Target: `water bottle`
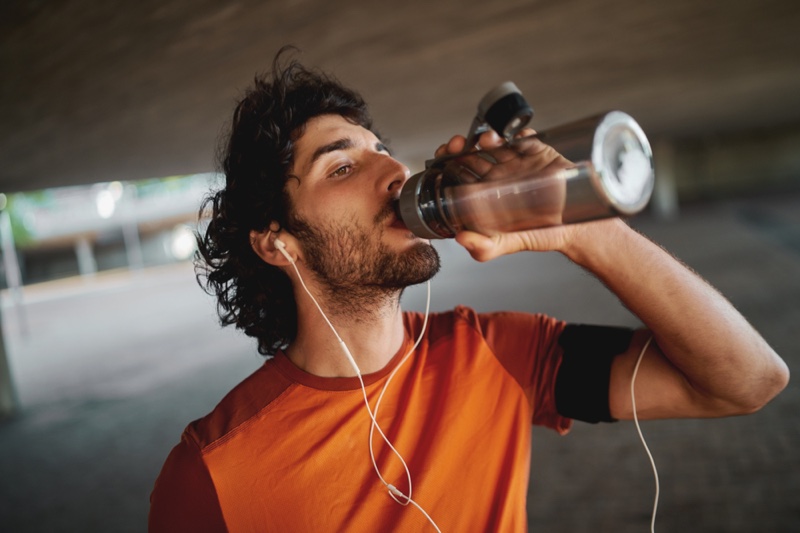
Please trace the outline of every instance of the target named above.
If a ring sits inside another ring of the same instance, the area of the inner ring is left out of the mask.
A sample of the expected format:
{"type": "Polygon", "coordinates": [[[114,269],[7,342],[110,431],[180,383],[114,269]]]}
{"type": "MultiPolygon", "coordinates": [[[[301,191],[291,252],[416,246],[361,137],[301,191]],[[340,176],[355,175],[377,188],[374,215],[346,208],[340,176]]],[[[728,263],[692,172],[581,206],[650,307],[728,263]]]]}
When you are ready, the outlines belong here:
{"type": "Polygon", "coordinates": [[[398,212],[406,226],[418,236],[429,239],[448,238],[463,230],[477,231],[486,235],[580,222],[615,216],[629,216],[640,212],[648,202],[654,186],[654,177],[651,147],[643,131],[633,118],[621,111],[611,111],[529,136],[518,136],[534,113],[515,86],[508,82],[489,92],[478,106],[478,113],[471,127],[464,152],[429,161],[426,170],[411,177],[404,186],[399,199],[398,212]],[[485,150],[473,149],[480,135],[491,127],[506,140],[501,147],[485,150]],[[543,167],[543,154],[550,164],[543,167]]]}

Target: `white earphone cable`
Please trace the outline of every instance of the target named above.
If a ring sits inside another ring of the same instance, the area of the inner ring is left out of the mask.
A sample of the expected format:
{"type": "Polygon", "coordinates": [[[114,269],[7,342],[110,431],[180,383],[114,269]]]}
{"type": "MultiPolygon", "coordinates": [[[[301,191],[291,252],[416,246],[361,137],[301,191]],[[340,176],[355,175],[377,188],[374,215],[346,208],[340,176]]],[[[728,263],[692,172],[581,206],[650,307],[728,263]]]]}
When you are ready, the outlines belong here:
{"type": "Polygon", "coordinates": [[[378,399],[374,414],[369,402],[364,382],[359,368],[349,349],[332,324],[315,298],[306,285],[295,262],[286,252],[282,245],[277,245],[280,241],[276,239],[276,246],[287,258],[294,269],[303,289],[315,305],[340,344],[351,365],[354,369],[359,380],[367,411],[371,420],[369,439],[369,449],[373,467],[380,481],[387,487],[390,497],[402,505],[413,504],[426,518],[437,531],[442,532],[427,512],[411,497],[412,485],[410,471],[404,459],[385,434],[376,420],[377,410],[389,383],[399,368],[413,352],[421,341],[427,324],[430,302],[430,281],[427,282],[427,300],[425,316],[422,329],[414,345],[393,370],[383,388],[378,399]],[[372,442],[375,429],[402,464],[405,471],[409,488],[409,494],[407,495],[385,480],[377,466],[374,455],[372,442]]]}
{"type": "Polygon", "coordinates": [[[654,475],[655,481],[655,495],[651,521],[651,533],[655,533],[655,523],[659,497],[660,487],[658,473],[654,459],[642,433],[638,418],[634,390],[634,386],[639,367],[644,355],[654,337],[651,335],[646,342],[639,355],[635,366],[633,372],[631,380],[631,395],[632,407],[635,425],[639,436],[650,461],[654,475]]]}
{"type": "MultiPolygon", "coordinates": [[[[372,462],[376,472],[379,472],[374,455],[373,442],[374,430],[377,427],[382,436],[383,434],[377,422],[377,417],[381,402],[388,387],[397,372],[416,349],[423,338],[427,325],[430,307],[430,280],[427,283],[427,293],[426,306],[422,328],[414,344],[404,356],[390,374],[381,390],[374,409],[369,436],[369,449],[372,462]]],[[[407,500],[405,503],[396,498],[397,494],[390,490],[392,497],[399,503],[406,505],[410,502],[414,503],[411,497],[413,489],[412,490],[411,477],[406,466],[409,487],[408,491],[408,495],[401,495],[407,500]]],[[[384,435],[384,440],[387,440],[384,435]]]]}

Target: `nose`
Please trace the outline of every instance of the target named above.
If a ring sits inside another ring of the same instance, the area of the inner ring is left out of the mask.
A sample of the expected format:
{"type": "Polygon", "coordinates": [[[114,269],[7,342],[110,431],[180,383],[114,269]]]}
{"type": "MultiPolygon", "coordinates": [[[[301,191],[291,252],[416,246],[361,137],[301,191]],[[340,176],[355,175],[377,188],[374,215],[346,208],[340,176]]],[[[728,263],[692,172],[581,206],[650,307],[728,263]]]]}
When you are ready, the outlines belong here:
{"type": "Polygon", "coordinates": [[[381,175],[380,186],[383,191],[389,190],[393,196],[399,195],[400,190],[405,182],[410,178],[411,174],[410,170],[404,165],[389,155],[385,156],[385,167],[381,175]]]}

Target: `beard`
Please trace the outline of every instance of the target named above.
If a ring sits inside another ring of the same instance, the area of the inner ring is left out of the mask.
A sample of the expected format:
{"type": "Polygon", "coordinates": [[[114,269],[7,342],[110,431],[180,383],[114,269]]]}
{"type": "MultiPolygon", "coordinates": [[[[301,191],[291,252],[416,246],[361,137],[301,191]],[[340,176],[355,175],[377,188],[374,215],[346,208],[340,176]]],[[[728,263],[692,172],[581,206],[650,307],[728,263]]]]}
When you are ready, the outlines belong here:
{"type": "Polygon", "coordinates": [[[393,298],[398,302],[404,288],[430,280],[440,269],[440,259],[436,250],[428,242],[419,242],[410,249],[402,252],[391,251],[383,241],[386,219],[395,213],[390,203],[375,217],[371,228],[358,223],[338,220],[312,225],[300,216],[293,216],[287,229],[300,240],[305,252],[304,257],[306,264],[322,287],[331,310],[340,314],[354,315],[380,305],[393,298]]]}

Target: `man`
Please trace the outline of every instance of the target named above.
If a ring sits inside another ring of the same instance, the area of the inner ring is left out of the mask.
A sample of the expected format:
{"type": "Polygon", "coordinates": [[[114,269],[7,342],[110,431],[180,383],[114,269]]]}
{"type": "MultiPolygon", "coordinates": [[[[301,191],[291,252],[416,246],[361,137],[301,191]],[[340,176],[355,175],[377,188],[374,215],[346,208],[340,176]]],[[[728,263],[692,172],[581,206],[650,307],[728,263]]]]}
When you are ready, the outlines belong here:
{"type": "MultiPolygon", "coordinates": [[[[259,352],[273,357],[225,397],[212,413],[190,425],[163,467],[151,497],[151,531],[525,531],[531,422],[565,433],[575,418],[592,422],[633,418],[630,381],[639,356],[635,407],[640,419],[727,416],[752,412],[762,407],[788,383],[788,368],[738,312],[711,287],[661,249],[616,219],[487,237],[466,231],[455,238],[480,262],[518,251],[557,250],[601,279],[648,328],[640,330],[569,325],[549,317],[519,313],[480,314],[464,307],[431,316],[423,332],[423,315],[402,312],[398,303],[404,287],[429,280],[439,269],[439,258],[430,243],[411,234],[392,208],[410,171],[392,157],[374,130],[362,98],[337,83],[294,62],[283,67],[276,58],[271,78],[259,78],[237,107],[223,164],[227,184],[209,200],[214,213],[200,243],[208,290],[216,294],[222,323],[233,324],[258,340],[259,352]]],[[[541,166],[560,164],[560,156],[540,143],[541,166]]],[[[466,139],[454,136],[436,155],[460,152],[466,139]]],[[[497,135],[483,134],[481,146],[499,146],[497,135]]]]}

